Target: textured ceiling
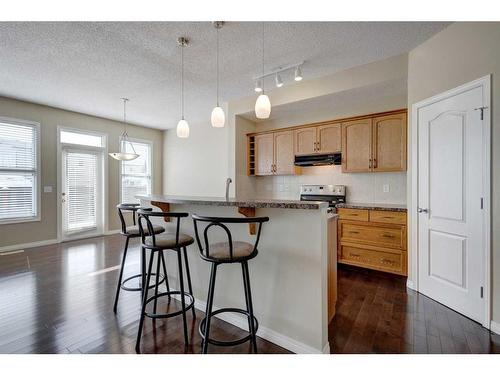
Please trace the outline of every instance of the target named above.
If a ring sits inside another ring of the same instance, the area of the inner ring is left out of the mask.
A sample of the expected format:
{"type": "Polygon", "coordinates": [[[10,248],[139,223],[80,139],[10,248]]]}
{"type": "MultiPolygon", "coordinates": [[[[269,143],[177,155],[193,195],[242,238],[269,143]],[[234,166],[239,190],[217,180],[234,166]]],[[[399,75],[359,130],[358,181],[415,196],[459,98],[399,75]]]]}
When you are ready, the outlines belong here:
{"type": "MultiPolygon", "coordinates": [[[[62,22],[27,23],[19,22],[1,22],[0,27],[0,96],[6,96],[113,119],[121,119],[122,109],[120,98],[125,96],[131,99],[128,112],[130,122],[146,126],[161,128],[174,128],[180,116],[180,51],[176,44],[177,37],[183,35],[191,39],[191,44],[185,51],[185,116],[188,121],[209,121],[211,109],[215,101],[215,30],[210,22],[106,22],[102,23],[62,22]]],[[[305,60],[303,69],[304,79],[322,76],[341,70],[407,52],[445,27],[447,23],[415,22],[351,22],[275,22],[266,24],[266,70],[305,60]]],[[[249,22],[228,22],[220,32],[221,101],[228,101],[253,94],[253,77],[261,72],[261,24],[249,22]]],[[[284,75],[285,86],[292,78],[284,75]]]]}

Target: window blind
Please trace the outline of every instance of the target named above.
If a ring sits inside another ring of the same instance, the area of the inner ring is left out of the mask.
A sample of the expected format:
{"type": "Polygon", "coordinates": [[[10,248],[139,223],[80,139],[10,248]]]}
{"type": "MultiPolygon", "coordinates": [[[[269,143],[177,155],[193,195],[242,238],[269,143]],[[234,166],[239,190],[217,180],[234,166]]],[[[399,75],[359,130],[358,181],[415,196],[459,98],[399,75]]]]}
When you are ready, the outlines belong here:
{"type": "Polygon", "coordinates": [[[23,124],[16,121],[11,122],[0,120],[0,222],[14,220],[31,219],[37,216],[37,181],[38,177],[37,162],[37,151],[38,129],[34,124],[23,124]]]}
{"type": "Polygon", "coordinates": [[[97,219],[96,215],[98,180],[97,182],[98,155],[94,153],[77,152],[67,151],[65,155],[66,180],[65,184],[66,216],[66,230],[71,231],[89,229],[97,227],[97,219]]]}
{"type": "MultiPolygon", "coordinates": [[[[151,194],[151,145],[147,143],[137,142],[132,142],[136,153],[140,155],[137,159],[121,162],[121,203],[139,203],[139,200],[134,196],[141,194],[151,194]]],[[[121,144],[121,149],[125,152],[133,152],[131,145],[125,142],[121,144]]]]}

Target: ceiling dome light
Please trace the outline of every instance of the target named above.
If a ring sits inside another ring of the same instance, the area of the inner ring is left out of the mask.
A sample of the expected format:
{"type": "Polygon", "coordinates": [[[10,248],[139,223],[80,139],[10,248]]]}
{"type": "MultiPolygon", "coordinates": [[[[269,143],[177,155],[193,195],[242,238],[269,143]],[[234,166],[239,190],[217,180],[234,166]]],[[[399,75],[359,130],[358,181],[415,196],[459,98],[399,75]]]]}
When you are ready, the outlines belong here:
{"type": "Polygon", "coordinates": [[[301,81],[303,78],[301,70],[301,67],[299,66],[297,66],[295,70],[295,78],[294,76],[295,81],[301,81]]]}
{"type": "Polygon", "coordinates": [[[258,119],[268,119],[270,115],[271,111],[271,103],[269,97],[265,94],[261,94],[257,99],[255,105],[255,114],[258,119]]]}
{"type": "Polygon", "coordinates": [[[262,22],[262,92],[257,99],[255,105],[255,114],[258,119],[265,119],[269,118],[271,111],[271,103],[269,97],[265,94],[264,87],[264,76],[265,78],[264,71],[264,49],[265,45],[264,40],[264,22],[262,22]]]}
{"type": "Polygon", "coordinates": [[[283,82],[281,77],[279,73],[276,73],[275,79],[276,87],[278,87],[279,88],[283,86],[283,82]]]}
{"type": "Polygon", "coordinates": [[[259,79],[255,81],[255,86],[254,91],[259,93],[263,91],[262,86],[262,81],[263,80],[259,79]]]}
{"type": "Polygon", "coordinates": [[[189,126],[188,122],[184,118],[184,48],[188,46],[189,42],[187,38],[183,37],[179,37],[177,41],[178,44],[181,48],[181,119],[178,123],[176,133],[179,138],[189,138],[189,126]]]}
{"type": "Polygon", "coordinates": [[[211,116],[211,122],[212,126],[216,128],[220,128],[224,127],[225,121],[225,115],[223,109],[218,106],[213,109],[211,116]]]}
{"type": "Polygon", "coordinates": [[[185,119],[182,119],[178,122],[176,131],[177,137],[182,138],[187,138],[189,137],[189,133],[190,131],[188,123],[185,119]]]}
{"type": "Polygon", "coordinates": [[[128,142],[132,149],[132,153],[123,152],[119,152],[109,153],[109,156],[117,160],[122,161],[126,161],[133,160],[139,157],[139,156],[136,152],[132,142],[130,142],[127,132],[126,107],[126,103],[130,100],[126,98],[122,98],[123,102],[123,113],[124,131],[119,139],[119,149],[126,152],[126,146],[128,142]]]}
{"type": "Polygon", "coordinates": [[[221,21],[218,21],[213,23],[213,24],[217,31],[216,63],[217,79],[216,102],[216,106],[213,110],[211,116],[211,121],[212,127],[219,128],[224,127],[225,121],[225,115],[223,110],[219,104],[219,29],[221,29],[225,22],[221,21]]]}

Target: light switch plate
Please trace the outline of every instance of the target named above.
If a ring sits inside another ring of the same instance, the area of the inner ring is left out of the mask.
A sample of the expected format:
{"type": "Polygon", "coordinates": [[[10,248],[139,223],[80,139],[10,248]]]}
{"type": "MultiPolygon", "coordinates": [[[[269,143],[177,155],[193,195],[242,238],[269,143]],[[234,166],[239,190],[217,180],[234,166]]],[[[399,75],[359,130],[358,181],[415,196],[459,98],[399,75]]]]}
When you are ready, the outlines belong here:
{"type": "Polygon", "coordinates": [[[43,189],[44,193],[52,193],[52,186],[44,186],[43,189]]]}
{"type": "Polygon", "coordinates": [[[390,185],[388,184],[384,184],[383,187],[383,192],[386,193],[390,192],[390,185]]]}

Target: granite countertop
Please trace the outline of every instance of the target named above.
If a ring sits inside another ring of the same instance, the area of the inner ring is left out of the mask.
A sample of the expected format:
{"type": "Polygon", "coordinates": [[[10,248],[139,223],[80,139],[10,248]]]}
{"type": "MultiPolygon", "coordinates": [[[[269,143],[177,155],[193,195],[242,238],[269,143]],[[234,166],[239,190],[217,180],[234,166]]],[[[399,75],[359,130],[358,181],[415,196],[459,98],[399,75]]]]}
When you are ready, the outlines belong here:
{"type": "Polygon", "coordinates": [[[187,196],[165,195],[137,195],[136,198],[150,201],[154,201],[175,204],[209,205],[216,206],[252,207],[253,208],[275,208],[298,209],[315,209],[328,208],[327,202],[274,199],[240,198],[231,198],[227,199],[223,197],[203,197],[187,196]]]}
{"type": "Polygon", "coordinates": [[[337,208],[341,208],[364,209],[377,210],[384,211],[403,212],[407,212],[407,208],[406,204],[395,204],[373,203],[341,203],[336,205],[337,208]]]}

